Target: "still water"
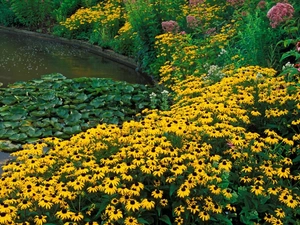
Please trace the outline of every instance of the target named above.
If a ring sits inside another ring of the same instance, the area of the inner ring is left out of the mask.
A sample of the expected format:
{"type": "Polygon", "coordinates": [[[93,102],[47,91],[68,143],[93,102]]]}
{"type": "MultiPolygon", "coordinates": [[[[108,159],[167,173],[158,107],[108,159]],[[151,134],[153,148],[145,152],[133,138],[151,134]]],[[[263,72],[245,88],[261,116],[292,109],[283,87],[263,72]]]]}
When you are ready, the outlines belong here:
{"type": "Polygon", "coordinates": [[[67,44],[60,43],[50,39],[34,37],[20,33],[11,33],[0,29],[0,81],[5,86],[10,83],[13,83],[17,81],[25,81],[33,79],[37,79],[41,77],[41,75],[52,73],[62,73],[66,78],[85,77],[90,77],[111,78],[120,81],[126,81],[130,83],[139,83],[144,84],[148,83],[145,77],[139,74],[133,69],[102,57],[82,48],[67,44]]]}

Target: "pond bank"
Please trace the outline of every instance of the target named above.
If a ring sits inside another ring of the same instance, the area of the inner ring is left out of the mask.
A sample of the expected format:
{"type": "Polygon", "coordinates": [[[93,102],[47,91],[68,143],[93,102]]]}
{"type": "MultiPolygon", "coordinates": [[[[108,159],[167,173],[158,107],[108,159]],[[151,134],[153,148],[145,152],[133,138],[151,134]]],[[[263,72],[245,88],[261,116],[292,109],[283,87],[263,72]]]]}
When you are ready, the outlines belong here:
{"type": "Polygon", "coordinates": [[[94,45],[85,41],[64,38],[51,35],[50,34],[38,33],[26,30],[15,28],[0,26],[0,30],[3,31],[8,32],[12,32],[26,35],[47,40],[51,40],[59,42],[64,44],[71,45],[81,48],[83,48],[94,54],[105,58],[111,60],[115,62],[136,70],[142,76],[146,78],[149,83],[154,84],[156,83],[151,76],[148,75],[139,71],[138,65],[134,59],[117,53],[112,50],[108,49],[104,49],[100,46],[94,45]]]}

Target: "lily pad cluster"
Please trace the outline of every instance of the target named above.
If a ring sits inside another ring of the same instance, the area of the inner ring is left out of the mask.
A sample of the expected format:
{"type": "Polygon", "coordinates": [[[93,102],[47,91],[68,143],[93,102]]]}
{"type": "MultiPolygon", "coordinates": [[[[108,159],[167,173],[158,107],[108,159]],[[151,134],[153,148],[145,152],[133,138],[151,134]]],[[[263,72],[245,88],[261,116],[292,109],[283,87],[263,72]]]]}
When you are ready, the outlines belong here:
{"type": "Polygon", "coordinates": [[[100,123],[112,123],[117,124],[127,120],[134,119],[135,115],[150,106],[150,94],[155,92],[159,96],[161,90],[157,87],[139,84],[130,84],[126,82],[102,78],[83,78],[68,79],[64,76],[60,74],[49,74],[41,77],[41,79],[32,80],[27,82],[17,82],[8,86],[7,88],[0,88],[0,150],[5,151],[11,151],[18,147],[18,144],[35,141],[41,138],[52,136],[63,138],[68,138],[72,135],[96,126],[100,123]]]}

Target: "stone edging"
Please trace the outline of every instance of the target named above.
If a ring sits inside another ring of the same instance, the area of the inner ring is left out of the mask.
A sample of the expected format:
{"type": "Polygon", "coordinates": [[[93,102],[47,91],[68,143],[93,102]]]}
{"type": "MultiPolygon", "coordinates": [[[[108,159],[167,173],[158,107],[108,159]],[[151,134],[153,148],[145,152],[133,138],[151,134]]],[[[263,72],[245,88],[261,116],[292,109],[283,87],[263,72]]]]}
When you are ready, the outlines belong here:
{"type": "MultiPolygon", "coordinates": [[[[93,45],[87,42],[73,39],[72,40],[47,34],[39,33],[34,32],[30,31],[7,27],[0,26],[0,30],[3,30],[9,32],[21,33],[26,35],[33,36],[39,38],[43,38],[49,40],[54,40],[64,44],[74,45],[78,47],[84,48],[91,52],[95,54],[111,60],[129,67],[136,70],[138,73],[138,68],[137,64],[134,59],[117,53],[111,50],[104,49],[99,46],[93,45]]],[[[150,77],[144,74],[142,74],[145,76],[150,77]]]]}

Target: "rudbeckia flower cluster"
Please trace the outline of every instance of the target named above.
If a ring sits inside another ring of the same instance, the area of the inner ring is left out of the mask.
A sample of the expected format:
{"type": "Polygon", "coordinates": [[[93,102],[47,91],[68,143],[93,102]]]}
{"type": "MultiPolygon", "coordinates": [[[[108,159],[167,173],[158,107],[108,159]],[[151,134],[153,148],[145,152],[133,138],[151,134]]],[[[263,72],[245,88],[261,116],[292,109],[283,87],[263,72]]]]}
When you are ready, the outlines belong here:
{"type": "Polygon", "coordinates": [[[192,76],[172,87],[177,96],[176,102],[169,111],[143,110],[141,121],[129,121],[119,125],[103,124],[73,136],[70,140],[63,140],[53,137],[42,139],[37,143],[24,145],[22,150],[12,154],[16,159],[3,166],[3,172],[0,183],[1,191],[0,224],[14,224],[24,222],[39,224],[51,223],[62,224],[74,223],[83,224],[90,222],[97,224],[142,224],[159,220],[161,213],[177,224],[186,224],[190,221],[198,222],[212,220],[217,221],[233,218],[248,204],[256,205],[257,222],[270,214],[268,221],[284,221],[296,214],[300,203],[299,192],[296,187],[300,180],[299,170],[294,168],[295,154],[299,152],[299,113],[300,89],[292,82],[286,82],[283,77],[274,76],[276,71],[267,68],[253,67],[244,67],[235,72],[228,71],[228,76],[213,85],[207,85],[205,80],[192,76]],[[298,130],[289,134],[266,126],[272,123],[283,123],[282,128],[298,130]],[[269,112],[279,112],[284,111],[283,115],[269,112]],[[149,218],[153,213],[158,216],[149,218]],[[271,207],[258,208],[267,205],[271,207]]]}

